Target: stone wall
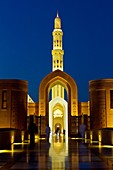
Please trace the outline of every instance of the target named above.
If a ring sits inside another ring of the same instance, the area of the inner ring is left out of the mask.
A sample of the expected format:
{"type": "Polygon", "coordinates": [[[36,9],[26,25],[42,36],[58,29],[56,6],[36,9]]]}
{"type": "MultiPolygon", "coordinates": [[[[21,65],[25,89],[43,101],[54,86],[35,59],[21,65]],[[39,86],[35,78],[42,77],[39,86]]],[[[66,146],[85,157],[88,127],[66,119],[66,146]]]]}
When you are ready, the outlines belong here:
{"type": "Polygon", "coordinates": [[[5,80],[0,80],[0,100],[0,128],[13,128],[21,130],[25,130],[27,127],[27,101],[28,87],[28,83],[27,81],[19,80],[11,80],[3,79],[5,80]]]}

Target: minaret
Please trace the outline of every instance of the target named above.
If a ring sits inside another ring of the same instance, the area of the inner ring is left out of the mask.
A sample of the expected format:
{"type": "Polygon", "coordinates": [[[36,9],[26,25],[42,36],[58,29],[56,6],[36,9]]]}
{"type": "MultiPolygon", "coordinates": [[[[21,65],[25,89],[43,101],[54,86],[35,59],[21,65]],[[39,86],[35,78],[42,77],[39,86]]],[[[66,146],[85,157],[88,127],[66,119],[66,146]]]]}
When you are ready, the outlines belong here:
{"type": "Polygon", "coordinates": [[[57,15],[54,21],[54,29],[52,33],[53,39],[53,43],[52,58],[52,71],[54,71],[58,69],[62,71],[63,71],[63,59],[64,51],[62,49],[62,39],[63,33],[61,27],[61,20],[58,14],[58,13],[57,11],[57,15]]]}
{"type": "MultiPolygon", "coordinates": [[[[54,29],[52,33],[53,39],[53,43],[52,58],[52,71],[59,70],[63,71],[63,60],[64,50],[62,48],[62,41],[63,33],[61,27],[61,20],[58,14],[58,13],[57,11],[57,15],[54,21],[54,29]]],[[[58,97],[64,98],[64,87],[57,83],[52,89],[52,99],[55,99],[53,98],[60,96],[58,97]]]]}

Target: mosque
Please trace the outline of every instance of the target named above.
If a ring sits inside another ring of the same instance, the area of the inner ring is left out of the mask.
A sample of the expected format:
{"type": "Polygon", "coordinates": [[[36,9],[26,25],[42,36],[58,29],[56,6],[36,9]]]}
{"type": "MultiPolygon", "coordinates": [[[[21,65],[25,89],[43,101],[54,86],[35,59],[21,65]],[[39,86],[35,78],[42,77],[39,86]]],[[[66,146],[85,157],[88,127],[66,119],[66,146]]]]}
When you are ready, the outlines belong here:
{"type": "Polygon", "coordinates": [[[11,79],[1,79],[0,82],[0,129],[16,129],[24,131],[28,128],[30,117],[33,117],[36,124],[38,131],[38,135],[39,133],[41,137],[45,135],[45,129],[48,122],[53,134],[58,126],[61,132],[62,133],[69,137],[75,136],[78,134],[79,126],[83,122],[86,126],[86,130],[99,130],[105,128],[113,128],[113,78],[108,79],[90,80],[89,83],[89,101],[83,102],[78,101],[78,90],[77,85],[74,79],[68,74],[63,70],[64,51],[63,48],[63,33],[62,29],[61,20],[57,12],[57,15],[54,20],[54,28],[52,33],[53,39],[53,48],[51,53],[52,55],[52,71],[45,77],[42,80],[39,87],[39,91],[38,102],[34,102],[28,93],[28,82],[23,80],[11,79]]]}
{"type": "MultiPolygon", "coordinates": [[[[89,103],[87,102],[83,102],[79,103],[78,100],[78,92],[77,85],[73,78],[71,76],[64,72],[63,68],[64,62],[63,63],[64,58],[63,41],[62,42],[63,33],[61,25],[61,20],[58,14],[57,12],[57,16],[54,20],[54,28],[52,33],[53,39],[53,48],[51,54],[52,52],[52,72],[45,77],[43,79],[40,84],[39,91],[38,113],[38,115],[41,115],[41,119],[43,123],[43,127],[41,127],[41,133],[44,134],[45,132],[45,127],[47,123],[48,122],[52,132],[55,132],[56,128],[60,128],[61,133],[65,132],[66,136],[71,136],[77,133],[78,131],[78,126],[81,122],[82,121],[86,123],[88,129],[88,124],[87,124],[89,113],[89,103]]],[[[29,106],[30,108],[30,104],[29,102],[29,106]]],[[[36,111],[33,112],[36,113],[36,111]]],[[[32,110],[30,113],[31,114],[32,110]]]]}

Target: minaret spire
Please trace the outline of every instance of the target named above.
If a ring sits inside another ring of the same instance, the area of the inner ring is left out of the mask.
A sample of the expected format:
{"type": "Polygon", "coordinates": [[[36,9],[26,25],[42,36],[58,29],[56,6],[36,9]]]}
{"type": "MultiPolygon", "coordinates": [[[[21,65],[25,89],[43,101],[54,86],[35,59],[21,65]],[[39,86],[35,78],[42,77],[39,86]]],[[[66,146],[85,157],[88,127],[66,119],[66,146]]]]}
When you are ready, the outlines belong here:
{"type": "Polygon", "coordinates": [[[59,16],[58,12],[57,10],[57,15],[54,21],[54,28],[57,29],[61,29],[61,20],[59,16]]]}
{"type": "Polygon", "coordinates": [[[52,34],[53,36],[53,45],[52,56],[53,60],[52,63],[52,71],[54,71],[58,69],[62,71],[63,71],[63,60],[64,50],[62,48],[62,42],[63,32],[61,28],[61,20],[58,14],[58,12],[57,10],[57,15],[55,19],[54,20],[54,29],[52,34]]]}
{"type": "Polygon", "coordinates": [[[59,17],[58,10],[57,11],[57,19],[59,17]]]}

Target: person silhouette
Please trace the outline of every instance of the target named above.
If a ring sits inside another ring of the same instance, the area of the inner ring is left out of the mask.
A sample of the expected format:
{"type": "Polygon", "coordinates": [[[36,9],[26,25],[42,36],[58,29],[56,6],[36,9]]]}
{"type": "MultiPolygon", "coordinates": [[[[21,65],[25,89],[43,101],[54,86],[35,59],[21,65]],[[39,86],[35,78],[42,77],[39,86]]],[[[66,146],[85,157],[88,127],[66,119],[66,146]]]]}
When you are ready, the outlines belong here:
{"type": "Polygon", "coordinates": [[[80,134],[83,139],[85,136],[86,125],[82,123],[79,128],[80,134]]]}
{"type": "Polygon", "coordinates": [[[29,126],[29,130],[30,138],[30,148],[34,147],[35,143],[35,133],[37,128],[36,127],[35,123],[31,123],[29,126]]]}
{"type": "Polygon", "coordinates": [[[50,133],[51,131],[49,125],[50,124],[47,124],[46,129],[46,137],[48,143],[49,141],[50,133]]]}

